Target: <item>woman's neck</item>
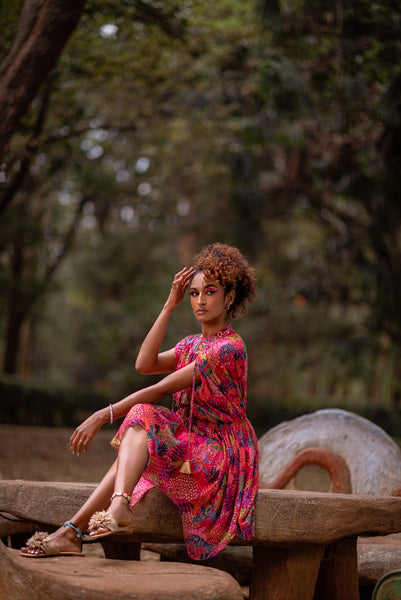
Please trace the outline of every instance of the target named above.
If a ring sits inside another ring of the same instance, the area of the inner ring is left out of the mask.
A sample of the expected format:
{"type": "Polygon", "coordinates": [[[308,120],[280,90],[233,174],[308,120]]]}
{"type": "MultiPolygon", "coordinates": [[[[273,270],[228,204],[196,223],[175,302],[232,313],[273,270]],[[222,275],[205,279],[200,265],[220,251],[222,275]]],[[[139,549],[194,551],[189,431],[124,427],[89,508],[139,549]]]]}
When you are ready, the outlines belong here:
{"type": "Polygon", "coordinates": [[[226,320],[222,320],[224,321],[219,321],[218,323],[212,324],[210,323],[202,324],[202,336],[205,337],[210,337],[214,335],[219,331],[223,329],[228,325],[228,321],[226,320]]]}

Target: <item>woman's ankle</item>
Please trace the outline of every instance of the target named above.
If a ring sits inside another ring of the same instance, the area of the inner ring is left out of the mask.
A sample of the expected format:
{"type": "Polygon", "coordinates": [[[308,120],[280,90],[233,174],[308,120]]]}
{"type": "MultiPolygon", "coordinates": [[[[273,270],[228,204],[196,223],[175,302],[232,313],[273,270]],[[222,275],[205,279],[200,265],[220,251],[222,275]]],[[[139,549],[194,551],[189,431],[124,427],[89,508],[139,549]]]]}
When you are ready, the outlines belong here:
{"type": "Polygon", "coordinates": [[[66,539],[79,543],[83,542],[84,534],[82,530],[72,521],[66,521],[63,525],[61,529],[66,539]]]}
{"type": "Polygon", "coordinates": [[[115,496],[111,498],[110,504],[110,508],[112,507],[118,509],[118,510],[129,511],[130,509],[130,505],[126,498],[122,496],[115,496]]]}

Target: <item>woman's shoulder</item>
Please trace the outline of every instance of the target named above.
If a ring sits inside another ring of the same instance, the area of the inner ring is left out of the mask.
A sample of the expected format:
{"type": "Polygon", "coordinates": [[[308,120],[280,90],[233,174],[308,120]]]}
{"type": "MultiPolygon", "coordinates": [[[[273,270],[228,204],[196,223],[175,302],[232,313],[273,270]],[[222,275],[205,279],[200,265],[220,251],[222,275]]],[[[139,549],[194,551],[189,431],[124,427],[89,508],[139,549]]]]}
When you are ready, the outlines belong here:
{"type": "Polygon", "coordinates": [[[232,356],[238,360],[241,356],[245,358],[247,353],[245,344],[242,338],[234,329],[230,328],[221,336],[217,337],[210,349],[215,354],[219,355],[223,359],[227,359],[227,357],[232,356]]]}

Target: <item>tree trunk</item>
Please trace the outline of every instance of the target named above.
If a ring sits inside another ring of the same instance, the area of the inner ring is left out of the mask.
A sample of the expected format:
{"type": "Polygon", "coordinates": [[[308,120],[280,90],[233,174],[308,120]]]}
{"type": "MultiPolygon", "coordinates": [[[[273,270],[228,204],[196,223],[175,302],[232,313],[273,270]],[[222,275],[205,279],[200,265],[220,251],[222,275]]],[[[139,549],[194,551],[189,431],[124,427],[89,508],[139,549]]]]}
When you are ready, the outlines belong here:
{"type": "Polygon", "coordinates": [[[17,367],[20,347],[21,331],[23,324],[23,315],[13,309],[9,314],[6,332],[3,372],[7,374],[13,375],[17,374],[17,367]]]}
{"type": "Polygon", "coordinates": [[[23,250],[18,243],[14,245],[14,253],[12,258],[10,278],[10,286],[8,295],[6,325],[5,348],[3,368],[3,372],[7,374],[16,374],[17,370],[21,331],[24,320],[25,312],[22,305],[21,288],[21,281],[24,264],[23,250]]]}
{"type": "Polygon", "coordinates": [[[32,333],[33,327],[33,319],[32,312],[26,316],[21,325],[19,337],[19,348],[16,372],[21,378],[28,378],[32,376],[32,357],[33,337],[32,333]]]}
{"type": "Polygon", "coordinates": [[[8,146],[9,142],[21,119],[27,110],[42,84],[55,65],[65,45],[79,22],[86,0],[26,0],[13,46],[0,67],[0,160],[8,146]]]}

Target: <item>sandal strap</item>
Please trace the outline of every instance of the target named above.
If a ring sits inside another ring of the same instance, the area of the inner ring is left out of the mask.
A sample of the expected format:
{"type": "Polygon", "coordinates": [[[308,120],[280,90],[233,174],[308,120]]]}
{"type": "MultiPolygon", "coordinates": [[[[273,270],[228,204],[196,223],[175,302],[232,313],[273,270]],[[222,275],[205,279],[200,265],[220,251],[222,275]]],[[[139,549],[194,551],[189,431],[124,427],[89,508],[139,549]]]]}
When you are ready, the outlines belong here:
{"type": "Polygon", "coordinates": [[[132,500],[132,499],[130,495],[127,492],[123,491],[114,491],[111,497],[111,501],[112,500],[116,497],[124,497],[130,505],[132,500]]]}
{"type": "Polygon", "coordinates": [[[84,535],[81,531],[76,525],[71,522],[64,522],[64,526],[67,526],[75,530],[78,538],[79,537],[80,537],[82,542],[84,539],[84,535]]]}

